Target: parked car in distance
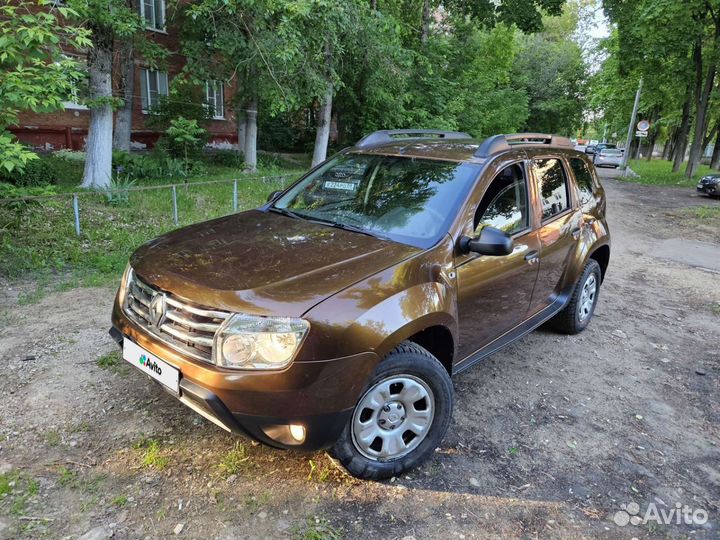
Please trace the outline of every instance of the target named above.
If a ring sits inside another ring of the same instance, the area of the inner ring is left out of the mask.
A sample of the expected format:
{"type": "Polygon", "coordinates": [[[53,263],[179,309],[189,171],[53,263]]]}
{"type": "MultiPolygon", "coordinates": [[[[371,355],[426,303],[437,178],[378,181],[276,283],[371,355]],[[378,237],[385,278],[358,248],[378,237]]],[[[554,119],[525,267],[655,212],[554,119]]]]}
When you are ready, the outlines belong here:
{"type": "Polygon", "coordinates": [[[605,195],[589,158],[573,149],[568,139],[542,134],[497,135],[478,142],[464,133],[423,130],[376,131],[316,167],[259,208],[178,229],[145,243],[131,257],[115,299],[110,333],[123,349],[123,358],[180,401],[220,427],[277,448],[313,451],[327,447],[353,476],[374,479],[396,476],[424,461],[438,447],[450,423],[453,407],[452,377],[548,321],[562,333],[575,334],[588,327],[611,256],[605,195]]]}
{"type": "Polygon", "coordinates": [[[720,197],[720,174],[710,174],[702,177],[697,185],[696,191],[698,192],[711,197],[720,197]]]}
{"type": "Polygon", "coordinates": [[[616,144],[607,142],[603,143],[589,144],[585,149],[585,153],[594,155],[595,154],[606,148],[612,148],[612,149],[616,148],[616,144]]]}
{"type": "Polygon", "coordinates": [[[620,150],[612,148],[605,148],[595,153],[593,157],[593,161],[596,167],[609,167],[618,168],[622,163],[623,154],[620,150]]]}
{"type": "Polygon", "coordinates": [[[603,143],[598,143],[595,147],[595,151],[598,152],[602,150],[607,148],[612,149],[616,149],[617,147],[618,146],[614,143],[610,143],[607,142],[603,143]]]}

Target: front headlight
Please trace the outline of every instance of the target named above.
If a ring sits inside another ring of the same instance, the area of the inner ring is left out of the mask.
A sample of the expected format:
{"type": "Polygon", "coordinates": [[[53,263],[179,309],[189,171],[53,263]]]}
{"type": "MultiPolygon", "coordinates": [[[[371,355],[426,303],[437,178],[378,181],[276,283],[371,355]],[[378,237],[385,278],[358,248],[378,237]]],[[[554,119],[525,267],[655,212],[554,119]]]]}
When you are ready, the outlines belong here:
{"type": "Polygon", "coordinates": [[[132,274],[132,269],[129,263],[128,263],[124,271],[122,276],[118,294],[120,305],[123,306],[126,298],[127,290],[131,274],[132,274]]]}
{"type": "Polygon", "coordinates": [[[214,338],[213,353],[214,363],[219,366],[240,369],[280,369],[288,365],[294,358],[309,328],[309,323],[304,319],[273,317],[262,317],[237,313],[228,318],[217,331],[214,338]]]}

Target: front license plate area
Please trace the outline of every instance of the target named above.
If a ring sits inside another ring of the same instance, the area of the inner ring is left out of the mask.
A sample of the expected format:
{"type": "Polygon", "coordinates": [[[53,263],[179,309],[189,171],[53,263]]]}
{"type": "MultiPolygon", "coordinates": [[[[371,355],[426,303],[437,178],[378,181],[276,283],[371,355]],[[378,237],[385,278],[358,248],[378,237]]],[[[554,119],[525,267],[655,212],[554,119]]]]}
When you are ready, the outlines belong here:
{"type": "Polygon", "coordinates": [[[180,371],[169,364],[126,338],[123,341],[123,358],[128,362],[147,375],[156,380],[174,392],[179,394],[179,379],[180,371]]]}

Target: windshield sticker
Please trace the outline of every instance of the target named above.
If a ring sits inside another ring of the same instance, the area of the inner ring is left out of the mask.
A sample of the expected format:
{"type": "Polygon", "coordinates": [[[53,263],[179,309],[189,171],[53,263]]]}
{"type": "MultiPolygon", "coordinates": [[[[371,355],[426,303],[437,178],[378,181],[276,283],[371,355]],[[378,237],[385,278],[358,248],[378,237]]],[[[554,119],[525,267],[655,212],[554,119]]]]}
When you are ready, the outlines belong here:
{"type": "Polygon", "coordinates": [[[350,191],[355,191],[356,187],[355,183],[344,182],[332,181],[325,181],[323,187],[327,189],[332,189],[350,191]]]}

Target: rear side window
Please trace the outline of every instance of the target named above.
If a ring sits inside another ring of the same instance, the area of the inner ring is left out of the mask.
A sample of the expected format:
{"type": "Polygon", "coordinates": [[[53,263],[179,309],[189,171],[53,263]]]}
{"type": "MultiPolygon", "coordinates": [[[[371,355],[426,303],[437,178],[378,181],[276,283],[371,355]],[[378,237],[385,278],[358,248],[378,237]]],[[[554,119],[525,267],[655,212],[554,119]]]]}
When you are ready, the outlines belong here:
{"type": "Polygon", "coordinates": [[[561,213],[569,207],[569,201],[567,185],[567,180],[564,169],[560,160],[555,158],[550,158],[546,159],[538,159],[534,160],[535,173],[538,183],[538,190],[540,194],[542,204],[543,220],[551,218],[561,213]]]}
{"type": "Polygon", "coordinates": [[[593,198],[593,180],[592,175],[586,163],[582,159],[576,158],[570,159],[570,164],[580,192],[580,201],[584,204],[593,198]]]}

